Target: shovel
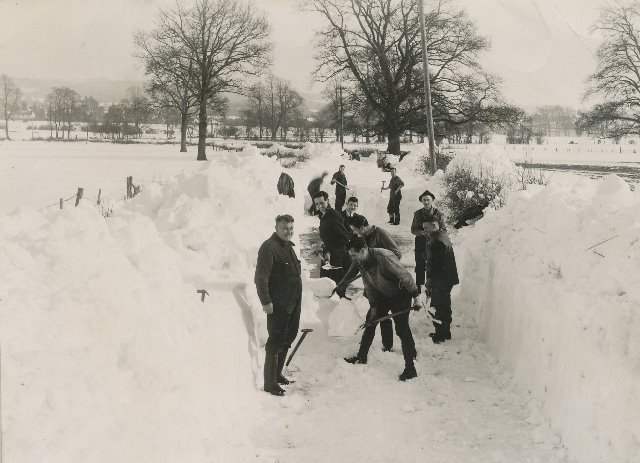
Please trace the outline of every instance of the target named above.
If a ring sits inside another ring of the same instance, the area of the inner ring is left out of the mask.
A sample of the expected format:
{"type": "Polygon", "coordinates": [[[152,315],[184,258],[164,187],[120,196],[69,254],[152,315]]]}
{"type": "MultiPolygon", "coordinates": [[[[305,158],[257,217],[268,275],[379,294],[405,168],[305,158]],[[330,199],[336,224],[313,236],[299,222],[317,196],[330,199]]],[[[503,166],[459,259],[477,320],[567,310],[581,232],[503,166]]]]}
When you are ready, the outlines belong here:
{"type": "Polygon", "coordinates": [[[286,362],[285,366],[288,366],[296,352],[308,333],[313,331],[313,329],[306,328],[301,330],[302,334],[301,338],[299,340],[295,346],[292,352],[289,356],[286,362]]]}

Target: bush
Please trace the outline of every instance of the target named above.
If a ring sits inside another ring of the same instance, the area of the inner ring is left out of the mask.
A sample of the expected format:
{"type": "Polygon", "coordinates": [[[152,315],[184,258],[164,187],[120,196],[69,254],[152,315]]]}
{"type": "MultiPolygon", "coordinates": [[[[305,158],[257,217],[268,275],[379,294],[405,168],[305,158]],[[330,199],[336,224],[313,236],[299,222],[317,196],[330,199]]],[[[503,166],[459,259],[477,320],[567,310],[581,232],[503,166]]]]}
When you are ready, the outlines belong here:
{"type": "Polygon", "coordinates": [[[509,186],[507,181],[499,177],[489,174],[483,174],[477,175],[470,166],[458,166],[446,173],[444,177],[445,183],[445,201],[451,212],[450,217],[455,221],[462,213],[466,208],[480,204],[487,203],[495,209],[502,207],[505,202],[505,193],[509,186]]]}
{"type": "Polygon", "coordinates": [[[518,187],[523,190],[526,190],[527,185],[533,184],[538,185],[546,185],[549,183],[549,179],[543,169],[535,168],[531,162],[526,160],[518,167],[517,174],[518,187]]]}
{"type": "MultiPolygon", "coordinates": [[[[451,149],[445,150],[438,150],[436,156],[436,166],[437,170],[445,171],[447,167],[455,155],[455,151],[451,149]]],[[[414,165],[416,170],[420,173],[424,175],[431,175],[431,157],[428,152],[419,155],[418,160],[414,165]]]]}

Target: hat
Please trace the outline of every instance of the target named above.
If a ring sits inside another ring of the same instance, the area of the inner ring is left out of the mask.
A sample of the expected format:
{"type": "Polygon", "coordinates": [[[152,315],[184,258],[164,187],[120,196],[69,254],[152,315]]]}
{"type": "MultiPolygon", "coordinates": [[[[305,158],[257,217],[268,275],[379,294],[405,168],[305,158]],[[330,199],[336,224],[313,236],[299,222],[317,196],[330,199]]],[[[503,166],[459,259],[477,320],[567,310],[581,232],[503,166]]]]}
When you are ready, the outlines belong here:
{"type": "Polygon", "coordinates": [[[429,190],[425,190],[419,197],[419,201],[421,201],[424,196],[431,196],[432,200],[435,200],[435,196],[429,190]]]}

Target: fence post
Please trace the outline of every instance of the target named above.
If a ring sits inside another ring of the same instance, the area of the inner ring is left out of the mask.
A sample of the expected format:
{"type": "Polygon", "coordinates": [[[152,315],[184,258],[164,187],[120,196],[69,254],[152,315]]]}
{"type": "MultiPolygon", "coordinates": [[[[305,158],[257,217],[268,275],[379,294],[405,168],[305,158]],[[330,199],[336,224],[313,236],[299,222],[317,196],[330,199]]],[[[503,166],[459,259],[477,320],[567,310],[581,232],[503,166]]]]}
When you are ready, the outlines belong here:
{"type": "Polygon", "coordinates": [[[100,205],[101,201],[101,189],[99,189],[99,191],[97,201],[97,205],[100,205]]]}
{"type": "Polygon", "coordinates": [[[77,207],[79,203],[83,196],[83,188],[78,188],[75,205],[77,207]]]}
{"type": "Polygon", "coordinates": [[[60,209],[63,209],[63,205],[64,201],[62,197],[61,199],[60,197],[59,204],[60,209]]]}
{"type": "Polygon", "coordinates": [[[132,196],[132,176],[128,176],[126,182],[126,191],[127,191],[126,195],[127,199],[130,199],[132,196]]]}

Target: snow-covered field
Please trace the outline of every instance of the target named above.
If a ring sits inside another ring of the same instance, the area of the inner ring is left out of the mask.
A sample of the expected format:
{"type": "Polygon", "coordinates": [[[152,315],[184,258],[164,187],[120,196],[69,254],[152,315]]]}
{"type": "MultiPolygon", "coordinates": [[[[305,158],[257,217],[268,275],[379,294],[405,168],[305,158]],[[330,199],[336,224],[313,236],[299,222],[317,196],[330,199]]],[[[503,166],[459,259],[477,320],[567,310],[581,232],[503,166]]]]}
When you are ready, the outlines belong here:
{"type": "MultiPolygon", "coordinates": [[[[272,232],[275,214],[293,214],[298,235],[317,225],[317,219],[303,215],[307,181],[325,170],[333,173],[342,162],[363,214],[373,223],[385,226],[387,193],[379,187],[390,175],[377,169],[373,158],[360,162],[344,160],[337,145],[308,145],[309,163],[287,171],[295,180],[297,197],[291,200],[275,192],[281,165],[250,147],[241,153],[209,152],[209,163],[196,163],[194,149],[185,155],[172,146],[3,142],[0,146],[1,201],[0,216],[0,358],[2,446],[5,461],[276,462],[640,462],[640,194],[614,175],[599,181],[565,175],[553,177],[550,185],[512,194],[505,207],[453,236],[462,282],[453,292],[454,327],[452,341],[435,347],[428,338],[429,321],[425,311],[412,314],[411,323],[418,350],[418,378],[405,384],[396,380],[403,366],[397,338],[395,352],[383,354],[377,337],[367,365],[347,365],[341,358],[354,353],[360,337],[352,335],[367,307],[364,298],[349,301],[318,297],[328,282],[304,278],[303,325],[314,329],[297,354],[288,371],[297,381],[281,400],[261,392],[261,358],[267,328],[252,282],[257,248],[272,232]],[[127,175],[144,186],[138,197],[113,204],[114,214],[105,220],[90,198],[97,190],[123,192],[127,175]],[[74,194],[77,187],[86,188],[80,207],[44,207],[74,194]],[[206,289],[209,295],[202,304],[197,289],[206,289]]],[[[401,225],[392,231],[408,240],[411,213],[420,207],[417,197],[426,187],[442,197],[441,175],[428,179],[412,172],[412,154],[398,166],[404,182],[401,225]]],[[[403,247],[403,263],[413,265],[412,248],[403,247]]],[[[506,151],[495,145],[495,156],[506,151]]]]}

